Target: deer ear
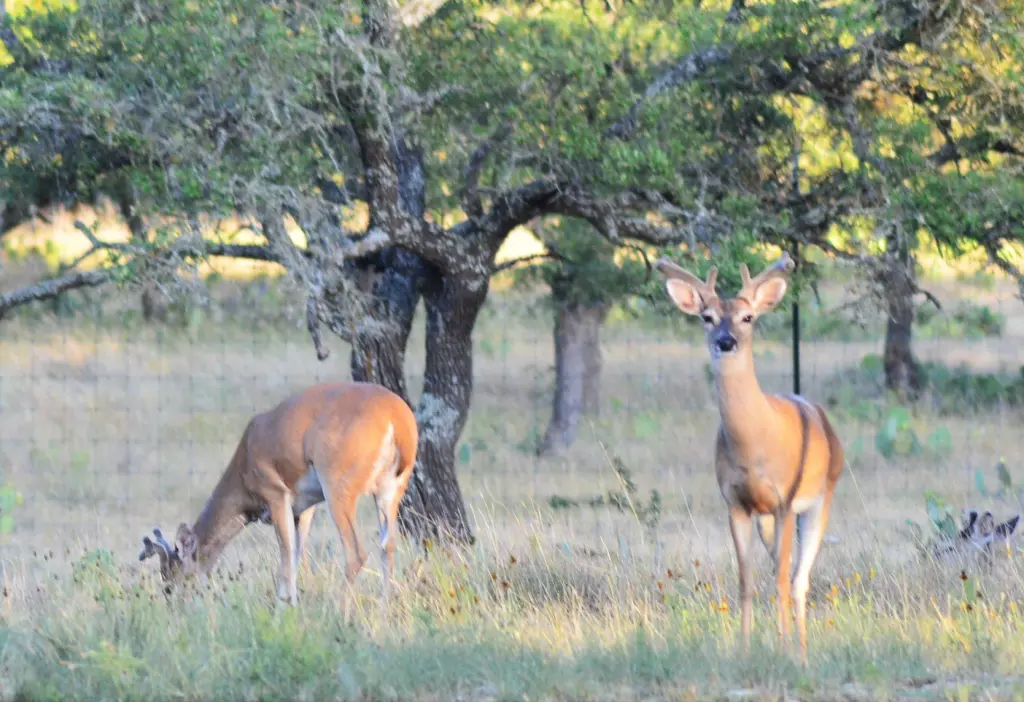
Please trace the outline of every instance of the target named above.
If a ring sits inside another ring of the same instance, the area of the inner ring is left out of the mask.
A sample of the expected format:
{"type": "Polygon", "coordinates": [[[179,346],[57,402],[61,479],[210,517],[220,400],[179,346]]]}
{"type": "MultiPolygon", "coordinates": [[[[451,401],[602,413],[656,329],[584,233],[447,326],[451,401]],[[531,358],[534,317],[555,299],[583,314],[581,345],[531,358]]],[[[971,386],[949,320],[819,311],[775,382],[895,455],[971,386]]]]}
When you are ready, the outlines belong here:
{"type": "Polygon", "coordinates": [[[969,509],[965,510],[963,526],[962,527],[959,535],[961,539],[972,539],[978,518],[978,512],[975,510],[969,509]]]}
{"type": "Polygon", "coordinates": [[[1016,515],[1011,519],[997,526],[995,529],[996,534],[1003,538],[1007,538],[1011,536],[1015,530],[1020,519],[1020,515],[1016,515]]]}
{"type": "Polygon", "coordinates": [[[192,561],[196,559],[198,540],[192,528],[187,523],[181,523],[178,528],[176,536],[175,545],[179,555],[182,561],[192,561]]]}
{"type": "Polygon", "coordinates": [[[157,554],[157,548],[148,535],[143,538],[143,548],[138,557],[138,561],[142,561],[157,554]]]}
{"type": "Polygon", "coordinates": [[[694,316],[700,315],[704,306],[704,302],[696,288],[689,284],[679,279],[671,279],[666,282],[667,292],[677,307],[686,314],[694,316]]]}
{"type": "Polygon", "coordinates": [[[788,284],[785,278],[777,277],[768,280],[759,285],[755,291],[751,302],[757,313],[762,314],[772,311],[782,300],[788,288],[788,284]]]}

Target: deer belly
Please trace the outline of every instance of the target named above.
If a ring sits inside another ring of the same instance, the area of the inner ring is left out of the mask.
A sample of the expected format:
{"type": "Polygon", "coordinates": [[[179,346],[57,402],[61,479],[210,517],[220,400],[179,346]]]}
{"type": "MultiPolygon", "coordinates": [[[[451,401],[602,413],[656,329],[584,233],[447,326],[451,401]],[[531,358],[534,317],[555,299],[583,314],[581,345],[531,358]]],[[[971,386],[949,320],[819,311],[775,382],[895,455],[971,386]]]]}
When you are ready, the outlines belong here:
{"type": "Polygon", "coordinates": [[[728,481],[722,487],[722,491],[727,503],[731,505],[740,507],[749,513],[760,514],[773,514],[780,509],[785,498],[785,491],[788,486],[778,486],[770,478],[745,476],[743,480],[728,481]]]}
{"type": "Polygon", "coordinates": [[[299,480],[296,484],[294,490],[294,497],[293,510],[296,515],[300,514],[310,507],[325,501],[325,497],[320,479],[315,467],[311,467],[299,480]]]}

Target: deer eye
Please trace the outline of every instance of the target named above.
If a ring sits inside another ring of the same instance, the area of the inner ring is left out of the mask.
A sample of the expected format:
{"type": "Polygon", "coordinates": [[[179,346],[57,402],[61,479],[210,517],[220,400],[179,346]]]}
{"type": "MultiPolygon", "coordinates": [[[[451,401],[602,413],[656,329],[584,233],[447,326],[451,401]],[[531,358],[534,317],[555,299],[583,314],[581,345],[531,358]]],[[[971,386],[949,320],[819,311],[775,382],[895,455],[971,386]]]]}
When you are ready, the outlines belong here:
{"type": "Polygon", "coordinates": [[[748,314],[743,316],[741,321],[744,323],[752,323],[753,319],[753,315],[752,314],[748,314]]]}
{"type": "Polygon", "coordinates": [[[710,325],[714,325],[715,321],[713,316],[709,314],[704,314],[706,315],[702,315],[702,320],[705,324],[710,325]]]}

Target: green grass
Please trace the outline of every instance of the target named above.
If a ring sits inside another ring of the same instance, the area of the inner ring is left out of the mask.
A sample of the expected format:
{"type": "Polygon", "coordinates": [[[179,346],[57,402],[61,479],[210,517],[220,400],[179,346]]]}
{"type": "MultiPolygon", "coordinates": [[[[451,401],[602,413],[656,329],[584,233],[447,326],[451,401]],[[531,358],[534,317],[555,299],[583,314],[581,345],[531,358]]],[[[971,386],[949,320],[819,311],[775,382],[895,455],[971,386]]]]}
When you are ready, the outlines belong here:
{"type": "Polygon", "coordinates": [[[382,616],[374,583],[354,589],[351,620],[346,623],[340,599],[347,596],[343,578],[327,564],[324,571],[304,578],[299,607],[277,611],[269,589],[272,558],[262,559],[255,574],[228,563],[210,584],[165,598],[151,573],[139,574],[97,558],[73,580],[44,585],[30,611],[9,612],[0,631],[0,672],[6,688],[20,699],[264,699],[629,699],[718,697],[744,689],[765,700],[787,694],[819,700],[847,696],[894,700],[912,692],[942,698],[957,685],[1001,699],[1024,693],[1017,675],[1024,662],[1024,615],[1004,597],[965,608],[957,568],[935,569],[925,588],[909,572],[860,575],[831,589],[815,588],[810,663],[806,671],[777,646],[769,603],[758,610],[754,648],[748,656],[737,651],[738,627],[720,576],[692,563],[658,574],[646,573],[643,563],[596,558],[585,564],[557,549],[542,546],[511,559],[481,548],[454,558],[441,554],[408,563],[388,613],[382,616]]]}

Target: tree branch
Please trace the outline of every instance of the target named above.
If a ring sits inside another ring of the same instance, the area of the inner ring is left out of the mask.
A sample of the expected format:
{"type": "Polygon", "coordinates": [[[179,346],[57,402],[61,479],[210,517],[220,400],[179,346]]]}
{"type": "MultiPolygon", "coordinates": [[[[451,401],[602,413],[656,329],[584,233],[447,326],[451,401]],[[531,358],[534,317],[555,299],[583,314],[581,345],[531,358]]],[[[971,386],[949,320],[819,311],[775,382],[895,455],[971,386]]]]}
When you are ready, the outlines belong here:
{"type": "Polygon", "coordinates": [[[554,252],[550,251],[511,259],[500,264],[495,265],[493,269],[494,274],[502,272],[522,264],[527,264],[543,260],[562,260],[561,256],[554,252]]]}
{"type": "Polygon", "coordinates": [[[646,191],[628,191],[611,198],[600,199],[578,190],[565,190],[551,200],[546,209],[547,213],[571,216],[589,221],[602,235],[614,244],[621,244],[624,238],[632,239],[656,246],[666,246],[688,241],[692,244],[711,241],[716,235],[727,231],[728,223],[703,209],[694,213],[672,207],[672,220],[684,220],[683,226],[653,222],[644,215],[653,211],[665,211],[665,203],[661,197],[646,191]],[[631,211],[637,215],[625,214],[631,211]]]}
{"type": "Polygon", "coordinates": [[[603,139],[631,139],[635,133],[641,113],[647,104],[662,94],[702,75],[713,67],[728,62],[732,57],[732,47],[714,46],[707,49],[695,52],[683,57],[649,84],[642,96],[635,101],[627,113],[604,132],[603,139]]]}
{"type": "Polygon", "coordinates": [[[268,247],[260,245],[228,244],[211,242],[204,245],[202,252],[209,256],[217,256],[258,261],[280,263],[279,259],[268,247]]]}
{"type": "Polygon", "coordinates": [[[463,209],[470,218],[477,218],[483,216],[483,207],[480,199],[479,188],[479,181],[485,163],[491,152],[513,132],[513,124],[509,122],[503,122],[473,151],[467,165],[465,175],[465,183],[461,199],[463,209]]]}
{"type": "Polygon", "coordinates": [[[0,295],[0,320],[12,309],[32,302],[52,299],[70,290],[89,287],[96,287],[107,283],[113,280],[116,269],[105,269],[101,270],[79,272],[27,286],[6,294],[0,295]]]}
{"type": "Polygon", "coordinates": [[[949,140],[939,149],[927,156],[927,160],[936,166],[942,166],[954,161],[958,161],[966,158],[979,157],[983,156],[990,152],[1017,157],[1024,157],[1024,149],[1005,139],[993,139],[989,133],[981,133],[969,138],[956,142],[949,140]]]}

